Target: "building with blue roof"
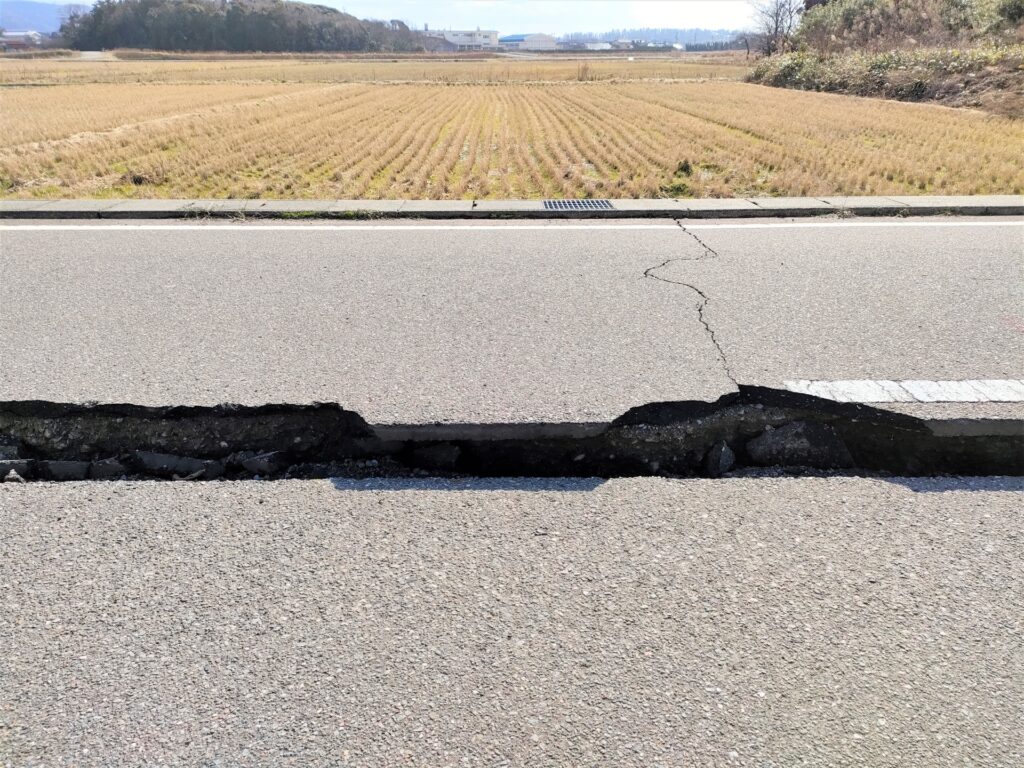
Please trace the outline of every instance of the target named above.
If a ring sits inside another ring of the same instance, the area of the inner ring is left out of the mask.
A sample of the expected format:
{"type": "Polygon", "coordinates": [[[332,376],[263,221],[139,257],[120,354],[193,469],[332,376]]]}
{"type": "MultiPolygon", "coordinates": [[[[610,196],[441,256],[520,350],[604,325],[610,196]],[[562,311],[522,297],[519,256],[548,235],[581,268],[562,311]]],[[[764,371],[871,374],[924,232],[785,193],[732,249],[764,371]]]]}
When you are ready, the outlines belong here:
{"type": "Polygon", "coordinates": [[[502,36],[498,41],[499,45],[507,50],[542,51],[557,50],[558,44],[555,37],[541,33],[529,33],[527,34],[517,34],[502,36]]]}

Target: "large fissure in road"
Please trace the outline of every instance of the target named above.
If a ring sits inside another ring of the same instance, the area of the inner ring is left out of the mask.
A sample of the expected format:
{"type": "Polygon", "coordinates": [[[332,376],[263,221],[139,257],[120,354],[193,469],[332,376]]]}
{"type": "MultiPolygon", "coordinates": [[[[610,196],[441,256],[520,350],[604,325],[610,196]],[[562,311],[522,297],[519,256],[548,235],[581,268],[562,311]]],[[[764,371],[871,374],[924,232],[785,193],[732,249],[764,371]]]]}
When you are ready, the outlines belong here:
{"type": "Polygon", "coordinates": [[[826,472],[914,476],[944,475],[1024,475],[1024,420],[930,421],[861,405],[842,403],[779,390],[741,385],[737,391],[712,402],[691,401],[654,403],[634,408],[608,424],[557,424],[370,425],[356,413],[335,404],[243,406],[238,405],[153,407],[124,404],[74,404],[33,401],[0,402],[0,478],[8,481],[143,478],[190,480],[432,475],[578,477],[670,476],[679,477],[720,477],[768,469],[796,474],[826,472]]]}

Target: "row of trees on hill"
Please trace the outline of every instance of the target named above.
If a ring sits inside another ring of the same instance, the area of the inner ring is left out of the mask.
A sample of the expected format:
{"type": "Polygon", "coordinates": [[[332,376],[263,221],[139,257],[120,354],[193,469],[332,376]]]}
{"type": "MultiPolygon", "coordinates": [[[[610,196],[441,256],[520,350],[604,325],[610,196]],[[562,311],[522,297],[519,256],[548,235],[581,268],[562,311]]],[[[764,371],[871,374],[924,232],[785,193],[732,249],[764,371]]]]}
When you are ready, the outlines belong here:
{"type": "Polygon", "coordinates": [[[400,22],[363,21],[331,8],[284,0],[100,0],[89,12],[73,16],[62,26],[61,33],[67,47],[83,50],[138,48],[174,51],[253,51],[276,52],[359,51],[415,51],[423,49],[420,36],[400,22]]]}
{"type": "Polygon", "coordinates": [[[910,46],[960,44],[981,39],[1016,38],[1019,34],[1018,27],[1024,20],[1024,0],[761,0],[755,3],[757,27],[763,52],[767,54],[801,48],[827,53],[851,49],[880,51],[910,46]]]}

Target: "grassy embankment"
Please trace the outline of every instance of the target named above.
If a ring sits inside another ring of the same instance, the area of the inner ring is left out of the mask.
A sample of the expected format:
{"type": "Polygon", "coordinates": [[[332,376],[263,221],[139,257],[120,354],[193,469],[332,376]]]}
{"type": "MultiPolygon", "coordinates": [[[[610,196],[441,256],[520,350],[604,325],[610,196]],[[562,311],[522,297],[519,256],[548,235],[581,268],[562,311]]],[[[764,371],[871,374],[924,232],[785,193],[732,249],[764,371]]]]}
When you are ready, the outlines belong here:
{"type": "Polygon", "coordinates": [[[1010,117],[1024,117],[1024,45],[1014,44],[962,49],[923,48],[872,53],[853,53],[821,55],[810,52],[789,53],[760,60],[748,77],[749,82],[778,87],[895,99],[903,101],[929,101],[951,106],[976,108],[1010,117]]]}

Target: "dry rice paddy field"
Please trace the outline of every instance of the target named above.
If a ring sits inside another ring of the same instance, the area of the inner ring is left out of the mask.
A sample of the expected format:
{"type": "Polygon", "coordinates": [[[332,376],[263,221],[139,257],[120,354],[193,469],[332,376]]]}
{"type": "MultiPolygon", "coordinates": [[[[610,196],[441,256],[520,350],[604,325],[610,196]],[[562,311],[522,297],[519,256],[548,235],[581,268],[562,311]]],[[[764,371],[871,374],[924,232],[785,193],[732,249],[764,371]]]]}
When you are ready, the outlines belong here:
{"type": "Polygon", "coordinates": [[[576,60],[494,59],[464,61],[266,60],[162,61],[0,60],[0,197],[478,198],[1020,193],[1024,191],[1024,166],[1019,160],[1024,122],[965,110],[767,88],[738,81],[745,68],[733,59],[708,57],[576,60]]]}

